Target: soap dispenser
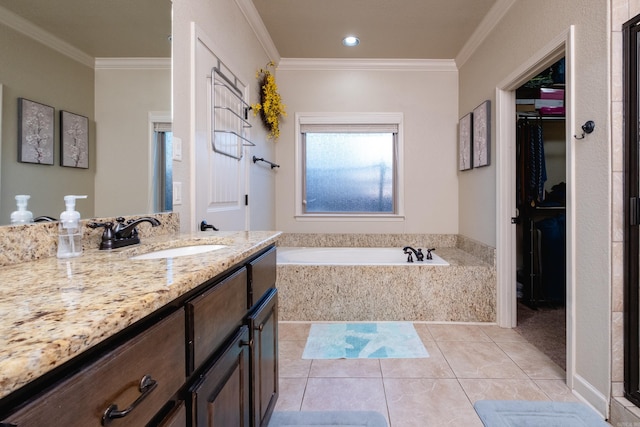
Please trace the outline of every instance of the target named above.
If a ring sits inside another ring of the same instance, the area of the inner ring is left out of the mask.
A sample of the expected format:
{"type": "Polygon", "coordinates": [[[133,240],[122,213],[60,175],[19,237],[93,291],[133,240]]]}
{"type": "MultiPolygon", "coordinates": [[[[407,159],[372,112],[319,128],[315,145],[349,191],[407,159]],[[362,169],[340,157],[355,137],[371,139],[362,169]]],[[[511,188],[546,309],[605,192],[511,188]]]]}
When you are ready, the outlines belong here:
{"type": "Polygon", "coordinates": [[[32,212],[27,210],[27,206],[30,195],[16,195],[15,198],[17,205],[17,210],[11,214],[11,224],[25,224],[33,222],[33,217],[32,212]]]}
{"type": "Polygon", "coordinates": [[[82,230],[79,223],[80,217],[80,213],[75,210],[76,199],[87,198],[87,196],[68,195],[64,197],[66,210],[60,214],[58,247],[57,254],[57,258],[67,258],[79,256],[82,252],[82,230]]]}

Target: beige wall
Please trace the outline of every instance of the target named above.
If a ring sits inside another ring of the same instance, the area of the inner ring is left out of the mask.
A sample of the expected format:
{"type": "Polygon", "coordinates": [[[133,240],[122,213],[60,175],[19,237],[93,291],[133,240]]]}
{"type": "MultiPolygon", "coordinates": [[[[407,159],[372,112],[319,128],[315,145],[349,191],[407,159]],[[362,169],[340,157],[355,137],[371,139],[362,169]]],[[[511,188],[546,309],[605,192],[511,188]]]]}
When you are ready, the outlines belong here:
{"type": "MultiPolygon", "coordinates": [[[[575,218],[575,268],[573,273],[576,287],[574,296],[575,308],[575,388],[603,413],[610,391],[610,336],[610,305],[611,249],[609,244],[611,235],[611,167],[609,65],[609,3],[598,0],[578,0],[559,2],[551,0],[541,0],[534,2],[516,1],[508,12],[468,60],[460,67],[460,116],[469,111],[485,99],[495,100],[496,86],[554,39],[575,24],[575,96],[574,115],[577,128],[588,119],[596,122],[596,131],[583,141],[571,140],[575,170],[573,178],[575,189],[573,194],[575,218]]],[[[489,167],[459,175],[460,233],[490,245],[496,245],[496,163],[489,167]]]]}
{"type": "MultiPolygon", "coordinates": [[[[181,227],[183,231],[191,230],[202,214],[193,211],[192,205],[197,183],[192,179],[194,162],[192,146],[195,140],[192,128],[195,113],[191,109],[192,101],[191,86],[191,22],[195,22],[199,29],[205,33],[207,38],[215,42],[214,53],[238,76],[243,80],[249,82],[251,89],[250,102],[258,102],[258,84],[255,76],[258,69],[265,67],[270,60],[244,15],[234,0],[173,0],[173,86],[174,134],[183,140],[183,162],[174,162],[174,180],[181,181],[183,188],[183,206],[174,210],[180,213],[181,227]]],[[[273,229],[275,225],[275,173],[267,172],[252,163],[249,170],[250,190],[250,229],[273,229]]],[[[257,147],[251,147],[250,154],[275,160],[275,143],[266,140],[266,131],[257,118],[252,118],[253,127],[250,134],[257,147]]],[[[273,58],[277,62],[279,58],[273,58]]]]}
{"type": "Polygon", "coordinates": [[[167,68],[151,69],[142,68],[97,69],[95,73],[95,95],[96,109],[95,114],[97,126],[96,137],[100,143],[96,146],[97,166],[95,181],[95,208],[96,216],[112,216],[150,213],[151,181],[150,160],[152,156],[149,123],[149,112],[164,112],[170,115],[171,107],[171,71],[167,64],[167,68]]]}
{"type": "Polygon", "coordinates": [[[71,59],[0,24],[0,56],[3,64],[0,68],[0,82],[3,86],[1,143],[2,149],[0,172],[2,185],[0,189],[0,224],[9,224],[11,212],[15,210],[15,194],[30,194],[29,208],[35,216],[45,215],[57,217],[65,209],[63,197],[68,194],[85,194],[90,197],[87,201],[78,201],[77,207],[83,217],[93,216],[95,159],[95,127],[94,116],[93,69],[71,59]],[[55,109],[54,150],[54,166],[19,163],[17,151],[18,147],[18,98],[24,98],[50,106],[55,109]],[[90,134],[90,169],[79,169],[59,166],[60,153],[59,120],[60,109],[88,117],[90,134]]]}
{"type": "Polygon", "coordinates": [[[367,70],[302,70],[288,69],[284,60],[283,69],[278,71],[278,85],[287,106],[288,116],[283,123],[281,140],[277,142],[277,159],[283,166],[277,176],[277,217],[276,228],[288,232],[365,233],[456,233],[458,212],[456,164],[457,100],[457,72],[453,66],[448,71],[438,70],[402,70],[402,64],[393,70],[377,70],[373,67],[367,70]],[[401,221],[379,221],[375,220],[351,221],[340,220],[300,221],[295,219],[295,140],[294,129],[296,112],[394,112],[403,114],[404,128],[404,197],[405,218],[401,221]]]}

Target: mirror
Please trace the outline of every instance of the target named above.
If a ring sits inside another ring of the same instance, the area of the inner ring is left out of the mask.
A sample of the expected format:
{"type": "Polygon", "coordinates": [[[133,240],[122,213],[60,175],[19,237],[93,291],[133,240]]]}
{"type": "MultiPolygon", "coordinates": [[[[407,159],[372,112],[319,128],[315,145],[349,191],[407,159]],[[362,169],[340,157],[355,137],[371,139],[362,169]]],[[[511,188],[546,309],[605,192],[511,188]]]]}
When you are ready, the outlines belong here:
{"type": "Polygon", "coordinates": [[[9,224],[11,211],[16,210],[15,194],[27,194],[31,196],[28,207],[34,216],[58,217],[64,206],[63,197],[67,194],[87,194],[89,199],[78,202],[77,208],[83,217],[146,214],[154,212],[152,200],[153,164],[152,122],[170,122],[171,102],[171,0],[0,0],[0,56],[4,59],[0,74],[2,113],[0,124],[1,147],[0,158],[0,225],[9,224]],[[18,105],[21,98],[53,108],[53,131],[45,143],[53,153],[53,164],[39,164],[19,161],[18,151],[25,143],[19,140],[19,132],[28,133],[30,128],[19,114],[18,105]],[[88,118],[88,168],[61,166],[61,156],[70,152],[66,136],[62,142],[61,115],[63,111],[88,118]]]}

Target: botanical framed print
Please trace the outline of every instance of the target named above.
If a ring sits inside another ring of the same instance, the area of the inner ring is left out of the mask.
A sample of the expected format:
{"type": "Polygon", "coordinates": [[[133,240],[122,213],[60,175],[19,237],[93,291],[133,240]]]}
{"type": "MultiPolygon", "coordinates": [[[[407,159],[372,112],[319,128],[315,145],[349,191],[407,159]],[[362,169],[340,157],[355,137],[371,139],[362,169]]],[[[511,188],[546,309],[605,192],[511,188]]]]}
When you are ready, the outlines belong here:
{"type": "Polygon", "coordinates": [[[61,111],[60,123],[61,131],[61,149],[60,162],[61,166],[80,168],[88,168],[89,143],[88,136],[88,118],[80,115],[65,111],[61,111]]]}
{"type": "Polygon", "coordinates": [[[18,162],[53,165],[54,159],[54,108],[49,106],[22,98],[18,98],[18,162]]]}
{"type": "Polygon", "coordinates": [[[472,129],[473,117],[472,113],[469,113],[461,118],[459,122],[459,171],[470,170],[473,166],[473,160],[472,156],[473,150],[473,138],[472,129]]]}
{"type": "Polygon", "coordinates": [[[474,143],[473,162],[473,166],[476,167],[487,166],[490,162],[490,130],[491,126],[490,119],[490,102],[488,99],[473,110],[473,139],[474,143]]]}

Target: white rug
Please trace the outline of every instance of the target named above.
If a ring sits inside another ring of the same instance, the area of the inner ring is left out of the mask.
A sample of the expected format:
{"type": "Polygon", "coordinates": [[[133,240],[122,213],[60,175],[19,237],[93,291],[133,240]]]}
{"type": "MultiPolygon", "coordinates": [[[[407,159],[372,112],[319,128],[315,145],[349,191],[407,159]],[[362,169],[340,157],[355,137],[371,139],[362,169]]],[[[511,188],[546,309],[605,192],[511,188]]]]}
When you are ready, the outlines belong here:
{"type": "Polygon", "coordinates": [[[372,411],[304,411],[300,412],[274,412],[268,425],[270,427],[326,427],[331,426],[338,427],[387,427],[387,423],[385,418],[382,414],[372,411]]]}
{"type": "Polygon", "coordinates": [[[430,357],[411,322],[377,322],[375,323],[340,323],[312,324],[302,358],[307,359],[345,359],[368,358],[423,358],[430,357]]]}
{"type": "Polygon", "coordinates": [[[474,407],[485,427],[611,427],[595,411],[582,403],[566,402],[503,400],[483,400],[475,402],[474,407]]]}

